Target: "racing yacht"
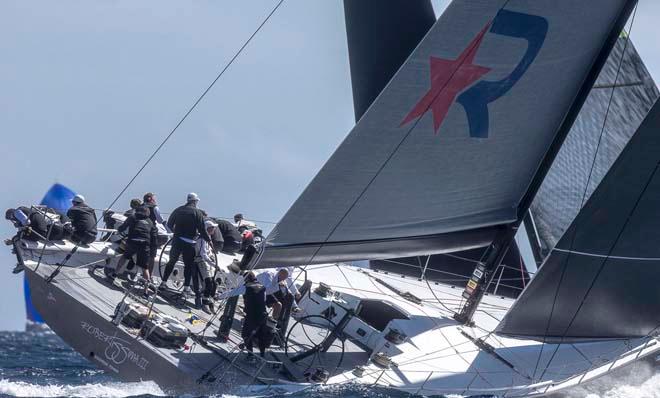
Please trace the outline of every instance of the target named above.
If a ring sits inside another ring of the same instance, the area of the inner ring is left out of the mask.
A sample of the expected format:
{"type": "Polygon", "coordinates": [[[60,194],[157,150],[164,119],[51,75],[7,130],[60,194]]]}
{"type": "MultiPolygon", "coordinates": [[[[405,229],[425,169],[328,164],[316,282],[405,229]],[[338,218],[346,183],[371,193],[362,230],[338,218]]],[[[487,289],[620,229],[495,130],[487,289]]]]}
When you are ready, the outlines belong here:
{"type": "MultiPolygon", "coordinates": [[[[488,293],[488,289],[531,204],[632,11],[636,1],[455,0],[431,27],[340,145],[249,261],[220,253],[216,256],[224,289],[233,287],[232,266],[240,261],[245,271],[294,265],[293,277],[301,292],[300,311],[294,314],[265,358],[254,360],[240,345],[241,312],[208,314],[195,309],[174,283],[171,288],[145,298],[131,281],[107,281],[103,271],[116,265],[120,249],[119,242],[101,241],[82,246],[63,241],[30,242],[17,235],[10,243],[30,282],[32,301],[52,329],[83,356],[124,380],[153,380],[167,390],[223,393],[245,391],[263,393],[300,390],[320,385],[354,384],[386,387],[417,394],[443,394],[517,396],[544,395],[584,383],[657,352],[660,293],[645,286],[658,275],[657,221],[660,184],[656,173],[660,160],[660,104],[656,103],[517,300],[488,293]],[[466,284],[453,284],[352,266],[347,262],[449,253],[485,247],[466,284]]],[[[159,253],[159,269],[168,259],[168,245],[159,253]]]]}

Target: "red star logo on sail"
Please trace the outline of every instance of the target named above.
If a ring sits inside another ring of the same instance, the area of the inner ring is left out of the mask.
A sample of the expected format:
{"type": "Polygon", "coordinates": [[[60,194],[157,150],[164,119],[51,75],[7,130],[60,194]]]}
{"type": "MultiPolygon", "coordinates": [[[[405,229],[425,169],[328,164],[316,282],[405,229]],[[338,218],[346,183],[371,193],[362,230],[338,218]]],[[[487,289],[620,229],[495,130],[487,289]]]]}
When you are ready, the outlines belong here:
{"type": "Polygon", "coordinates": [[[456,60],[448,60],[430,56],[431,88],[419,101],[402,121],[400,127],[423,115],[430,109],[433,115],[434,129],[436,135],[457,95],[467,87],[471,85],[492,69],[473,64],[474,58],[486,33],[490,27],[489,22],[470,43],[456,60]]]}

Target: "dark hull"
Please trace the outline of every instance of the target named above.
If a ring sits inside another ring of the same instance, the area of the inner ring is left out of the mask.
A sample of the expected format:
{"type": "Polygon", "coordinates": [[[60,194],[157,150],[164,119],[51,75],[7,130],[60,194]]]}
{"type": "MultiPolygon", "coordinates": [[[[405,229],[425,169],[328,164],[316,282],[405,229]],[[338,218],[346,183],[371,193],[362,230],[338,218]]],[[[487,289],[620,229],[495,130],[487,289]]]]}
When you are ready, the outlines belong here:
{"type": "Polygon", "coordinates": [[[108,297],[95,296],[95,291],[79,286],[74,277],[63,278],[61,273],[53,283],[46,283],[45,278],[51,270],[43,270],[49,266],[43,265],[37,274],[28,267],[25,272],[30,284],[33,303],[51,329],[71,347],[97,366],[123,381],[133,382],[142,381],[152,381],[168,392],[180,392],[217,393],[231,391],[233,387],[252,383],[255,379],[248,374],[235,370],[228,372],[222,380],[216,380],[211,384],[198,383],[199,378],[211,368],[218,365],[215,371],[220,372],[230,362],[218,355],[198,347],[190,351],[175,350],[155,347],[123,327],[118,327],[111,323],[113,308],[108,302],[108,297]]]}

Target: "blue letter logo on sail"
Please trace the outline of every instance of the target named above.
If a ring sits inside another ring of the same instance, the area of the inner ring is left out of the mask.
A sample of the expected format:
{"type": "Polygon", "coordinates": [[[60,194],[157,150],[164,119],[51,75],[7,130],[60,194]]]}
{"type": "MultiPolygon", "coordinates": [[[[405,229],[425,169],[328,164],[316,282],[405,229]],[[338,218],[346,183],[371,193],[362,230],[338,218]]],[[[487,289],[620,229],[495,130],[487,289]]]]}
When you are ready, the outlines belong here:
{"type": "Polygon", "coordinates": [[[524,39],[528,42],[527,50],[519,63],[509,75],[498,81],[481,81],[458,96],[457,102],[463,106],[467,115],[471,137],[480,138],[488,138],[489,122],[488,104],[505,95],[518,81],[525,73],[538,54],[545,40],[548,28],[548,21],[543,17],[504,10],[500,10],[493,22],[489,32],[500,35],[524,39]]]}

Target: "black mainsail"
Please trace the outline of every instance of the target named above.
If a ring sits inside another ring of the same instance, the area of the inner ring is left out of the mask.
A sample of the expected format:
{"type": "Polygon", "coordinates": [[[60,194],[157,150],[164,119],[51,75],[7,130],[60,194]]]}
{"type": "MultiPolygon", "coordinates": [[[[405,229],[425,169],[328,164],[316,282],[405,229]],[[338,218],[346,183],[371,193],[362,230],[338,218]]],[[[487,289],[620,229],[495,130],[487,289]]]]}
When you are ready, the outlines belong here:
{"type": "Polygon", "coordinates": [[[635,1],[611,0],[600,2],[597,8],[585,2],[521,1],[456,1],[451,4],[344,141],[274,229],[258,267],[441,253],[488,245],[509,226],[517,223],[530,186],[551,147],[557,148],[585,98],[613,44],[612,33],[618,34],[635,1]]]}

